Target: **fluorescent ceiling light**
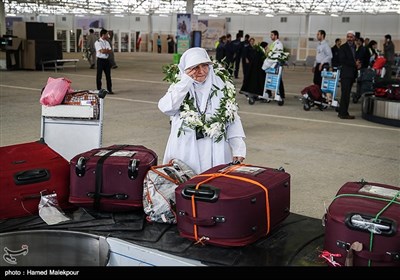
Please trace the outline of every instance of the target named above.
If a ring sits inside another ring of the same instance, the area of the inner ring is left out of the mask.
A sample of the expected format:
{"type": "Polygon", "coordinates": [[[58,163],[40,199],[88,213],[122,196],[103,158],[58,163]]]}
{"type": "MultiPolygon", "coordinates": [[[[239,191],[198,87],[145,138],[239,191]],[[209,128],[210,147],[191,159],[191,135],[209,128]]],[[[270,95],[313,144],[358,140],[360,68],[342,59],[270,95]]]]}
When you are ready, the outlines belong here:
{"type": "MultiPolygon", "coordinates": [[[[376,13],[400,13],[400,0],[291,0],[220,0],[216,1],[206,0],[193,0],[193,13],[205,15],[210,14],[222,15],[235,14],[250,14],[254,12],[274,14],[317,14],[323,12],[324,14],[341,13],[365,13],[369,10],[376,9],[376,13]]],[[[116,14],[125,14],[134,15],[146,13],[147,14],[169,14],[186,13],[187,1],[181,0],[39,0],[9,0],[3,1],[6,14],[103,14],[111,15],[116,14]]]]}

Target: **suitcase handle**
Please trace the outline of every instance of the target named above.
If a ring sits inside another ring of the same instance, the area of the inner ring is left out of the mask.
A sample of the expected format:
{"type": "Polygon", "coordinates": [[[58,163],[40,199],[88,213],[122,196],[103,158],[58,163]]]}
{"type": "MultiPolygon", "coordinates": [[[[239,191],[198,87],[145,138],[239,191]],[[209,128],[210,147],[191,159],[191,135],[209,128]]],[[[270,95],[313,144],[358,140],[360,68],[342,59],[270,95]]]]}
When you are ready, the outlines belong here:
{"type": "Polygon", "coordinates": [[[131,159],[128,166],[128,176],[131,180],[135,180],[137,178],[138,174],[139,167],[140,163],[140,160],[136,159],[131,159]]]}
{"type": "Polygon", "coordinates": [[[80,157],[77,161],[76,165],[75,166],[75,172],[78,177],[83,177],[85,174],[86,169],[86,165],[87,159],[84,157],[80,157]]]}
{"type": "Polygon", "coordinates": [[[186,185],[182,190],[181,195],[186,199],[191,199],[193,195],[196,200],[210,202],[215,202],[217,201],[219,197],[220,189],[218,189],[212,186],[208,185],[202,185],[197,189],[196,190],[196,185],[186,185]]]}
{"type": "Polygon", "coordinates": [[[363,214],[357,213],[349,213],[345,218],[345,225],[349,228],[353,230],[364,231],[385,236],[392,236],[396,234],[396,223],[390,219],[384,218],[375,219],[375,217],[370,215],[363,214]]]}
{"type": "Polygon", "coordinates": [[[30,169],[32,170],[27,170],[19,172],[14,174],[14,181],[16,185],[23,185],[37,183],[47,181],[50,179],[50,174],[49,170],[45,169],[30,169]]]}
{"type": "MultiPolygon", "coordinates": [[[[128,199],[129,196],[128,195],[123,193],[107,194],[103,193],[99,193],[98,196],[104,198],[114,199],[119,200],[124,200],[128,199]]],[[[95,197],[95,192],[90,192],[86,194],[88,197],[93,198],[95,197]]]]}

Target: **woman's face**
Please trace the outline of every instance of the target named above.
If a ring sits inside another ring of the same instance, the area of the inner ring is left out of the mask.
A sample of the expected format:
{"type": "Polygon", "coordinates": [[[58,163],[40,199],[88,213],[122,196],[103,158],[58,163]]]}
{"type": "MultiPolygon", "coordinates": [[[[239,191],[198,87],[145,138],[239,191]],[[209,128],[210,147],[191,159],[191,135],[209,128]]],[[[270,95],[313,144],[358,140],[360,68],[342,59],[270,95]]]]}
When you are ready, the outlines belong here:
{"type": "Polygon", "coordinates": [[[208,75],[209,71],[209,66],[207,63],[203,63],[193,67],[186,70],[185,71],[187,75],[198,82],[204,82],[206,79],[208,75]]]}

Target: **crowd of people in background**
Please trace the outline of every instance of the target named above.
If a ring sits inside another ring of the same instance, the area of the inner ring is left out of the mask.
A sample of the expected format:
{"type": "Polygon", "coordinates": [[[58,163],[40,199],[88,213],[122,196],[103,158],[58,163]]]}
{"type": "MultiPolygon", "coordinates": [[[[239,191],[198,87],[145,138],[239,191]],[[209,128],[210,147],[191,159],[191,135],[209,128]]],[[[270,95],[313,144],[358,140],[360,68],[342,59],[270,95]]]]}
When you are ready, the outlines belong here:
{"type": "MultiPolygon", "coordinates": [[[[348,113],[349,102],[351,89],[357,77],[361,76],[365,69],[373,66],[378,57],[384,57],[386,64],[384,65],[386,69],[384,79],[390,79],[392,66],[395,58],[395,48],[390,35],[388,34],[384,36],[385,40],[382,51],[378,50],[378,45],[377,41],[361,37],[360,34],[350,30],[346,35],[346,40],[343,44],[341,38],[336,38],[334,45],[330,46],[328,42],[325,38],[327,33],[323,30],[318,30],[316,36],[318,43],[316,49],[316,54],[312,69],[313,77],[313,83],[321,88],[322,79],[321,73],[324,69],[335,71],[340,68],[342,88],[340,107],[338,117],[344,119],[352,119],[355,117],[348,113]]],[[[239,79],[239,74],[240,62],[242,65],[243,81],[240,93],[246,92],[254,94],[263,95],[264,88],[265,72],[261,68],[267,53],[273,50],[275,45],[279,43],[279,48],[283,50],[283,46],[279,39],[279,31],[273,30],[270,36],[271,40],[270,44],[263,42],[256,44],[255,39],[248,34],[244,35],[244,40],[242,40],[243,34],[239,32],[233,41],[231,33],[221,36],[215,46],[216,50],[216,60],[225,64],[232,78],[239,79]]],[[[283,81],[282,80],[279,91],[283,99],[284,93],[283,81]]]]}
{"type": "MultiPolygon", "coordinates": [[[[271,43],[264,42],[256,43],[255,38],[247,34],[243,36],[243,32],[238,32],[234,40],[229,33],[220,37],[215,46],[216,53],[214,58],[218,61],[224,63],[233,79],[239,79],[241,75],[243,80],[241,91],[262,95],[264,90],[265,71],[261,67],[265,59],[268,52],[273,51],[276,46],[283,50],[282,42],[279,39],[279,32],[275,30],[270,33],[271,43]],[[242,65],[242,71],[240,74],[240,65],[242,65]]],[[[378,50],[378,44],[376,40],[371,40],[368,38],[362,38],[359,33],[349,32],[354,34],[354,40],[350,40],[347,33],[346,41],[344,44],[340,38],[336,38],[333,46],[331,47],[325,38],[327,33],[323,30],[318,30],[316,36],[318,43],[316,49],[316,57],[312,68],[313,76],[313,83],[321,88],[321,71],[331,69],[334,71],[339,68],[345,69],[349,58],[344,53],[346,46],[350,46],[350,50],[354,61],[354,66],[355,76],[351,75],[350,79],[354,80],[365,69],[372,66],[378,57],[383,56],[386,61],[385,68],[389,69],[385,74],[385,79],[390,79],[392,66],[395,58],[395,48],[390,33],[384,36],[385,40],[382,51],[378,50]]],[[[87,59],[91,69],[96,68],[96,57],[95,42],[99,40],[94,33],[93,29],[90,29],[86,41],[87,59]]],[[[109,43],[111,49],[108,54],[108,58],[110,69],[114,69],[118,67],[115,62],[114,53],[112,50],[112,37],[108,34],[105,38],[109,43]]],[[[167,45],[168,53],[172,53],[176,52],[176,43],[172,35],[167,35],[167,45]]],[[[158,35],[156,43],[158,53],[162,53],[162,46],[161,37],[158,35]]],[[[279,92],[284,99],[284,90],[283,81],[281,81],[279,92]]],[[[345,109],[349,105],[346,98],[340,102],[345,109]]],[[[341,113],[346,114],[346,118],[350,118],[346,109],[341,113]]],[[[346,76],[346,71],[340,75],[346,76]]],[[[339,117],[344,117],[339,112],[339,117]]]]}

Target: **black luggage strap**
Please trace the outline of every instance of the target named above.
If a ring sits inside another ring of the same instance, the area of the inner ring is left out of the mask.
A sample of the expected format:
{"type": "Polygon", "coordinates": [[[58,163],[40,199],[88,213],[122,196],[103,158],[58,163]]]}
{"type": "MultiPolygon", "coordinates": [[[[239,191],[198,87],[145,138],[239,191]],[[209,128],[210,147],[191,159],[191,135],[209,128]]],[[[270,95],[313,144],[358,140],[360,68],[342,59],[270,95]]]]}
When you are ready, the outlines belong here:
{"type": "Polygon", "coordinates": [[[93,195],[94,202],[93,203],[93,207],[95,210],[99,210],[100,204],[101,195],[103,183],[103,165],[106,159],[116,152],[123,149],[125,147],[129,145],[122,145],[120,146],[115,148],[108,152],[99,159],[96,166],[95,187],[95,192],[93,195]]]}

